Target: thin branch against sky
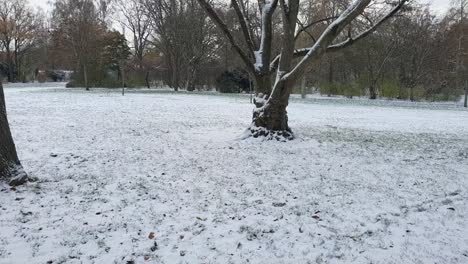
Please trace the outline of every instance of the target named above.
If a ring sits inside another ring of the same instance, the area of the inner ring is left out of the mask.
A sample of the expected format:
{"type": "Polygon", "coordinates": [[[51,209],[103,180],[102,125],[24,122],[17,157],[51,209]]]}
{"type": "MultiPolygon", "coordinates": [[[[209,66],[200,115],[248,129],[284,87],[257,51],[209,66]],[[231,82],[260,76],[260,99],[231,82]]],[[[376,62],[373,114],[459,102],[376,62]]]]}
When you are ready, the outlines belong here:
{"type": "MultiPolygon", "coordinates": [[[[445,12],[448,8],[450,4],[450,0],[418,0],[423,3],[427,3],[431,4],[433,10],[440,14],[441,13],[445,12]]],[[[52,1],[50,0],[29,0],[30,4],[34,6],[40,7],[46,10],[50,10],[52,6],[48,3],[52,1]]]]}

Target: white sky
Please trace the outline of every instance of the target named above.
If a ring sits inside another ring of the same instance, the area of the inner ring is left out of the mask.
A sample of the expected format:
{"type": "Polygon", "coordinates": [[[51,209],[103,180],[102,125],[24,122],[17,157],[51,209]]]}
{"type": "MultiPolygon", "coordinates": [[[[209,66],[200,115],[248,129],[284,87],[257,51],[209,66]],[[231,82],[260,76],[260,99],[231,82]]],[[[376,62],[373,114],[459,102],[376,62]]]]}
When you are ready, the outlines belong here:
{"type": "Polygon", "coordinates": [[[431,8],[439,14],[441,14],[445,12],[449,8],[451,1],[452,0],[421,0],[419,1],[423,3],[427,3],[431,4],[431,8]]]}
{"type": "Polygon", "coordinates": [[[50,10],[50,6],[48,4],[49,0],[29,0],[29,1],[32,6],[44,8],[42,9],[46,10],[50,10]]]}
{"type": "MultiPolygon", "coordinates": [[[[431,3],[432,9],[438,13],[439,14],[441,14],[447,10],[450,4],[451,0],[418,0],[422,3],[431,3]]],[[[41,7],[46,11],[51,9],[50,5],[48,3],[54,0],[29,0],[32,6],[37,6],[41,7]]]]}

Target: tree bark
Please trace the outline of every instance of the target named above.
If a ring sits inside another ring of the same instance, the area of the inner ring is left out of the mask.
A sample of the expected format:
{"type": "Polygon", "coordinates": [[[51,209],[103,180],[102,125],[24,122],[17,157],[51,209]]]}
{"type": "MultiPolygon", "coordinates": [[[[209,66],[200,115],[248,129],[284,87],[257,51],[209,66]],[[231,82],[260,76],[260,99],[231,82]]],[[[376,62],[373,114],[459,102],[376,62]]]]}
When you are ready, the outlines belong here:
{"type": "Polygon", "coordinates": [[[148,71],[146,71],[145,80],[147,87],[149,90],[151,88],[150,84],[149,77],[150,72],[148,71]]]}
{"type": "MultiPolygon", "coordinates": [[[[262,136],[271,139],[281,140],[285,139],[289,140],[294,139],[294,135],[288,124],[288,119],[287,108],[289,100],[289,93],[287,93],[277,99],[273,98],[268,98],[267,94],[262,97],[255,97],[255,103],[256,107],[253,114],[253,122],[250,131],[251,135],[256,138],[262,136]]],[[[277,85],[276,89],[281,89],[285,90],[290,88],[288,83],[281,80],[281,84],[277,85]]]]}
{"type": "Polygon", "coordinates": [[[6,50],[7,57],[8,71],[8,82],[15,82],[14,65],[10,49],[8,47],[6,50]]]}
{"type": "Polygon", "coordinates": [[[5,101],[2,83],[0,78],[0,180],[6,180],[11,186],[15,186],[23,184],[28,181],[28,177],[23,168],[18,158],[16,150],[9,126],[7,118],[6,110],[5,101]]]}
{"type": "Polygon", "coordinates": [[[376,84],[372,82],[370,85],[369,90],[369,99],[374,100],[378,99],[377,98],[377,93],[376,84]]]}
{"type": "Polygon", "coordinates": [[[410,92],[409,98],[411,102],[414,102],[415,101],[414,94],[414,87],[412,84],[409,88],[410,92]]]}
{"type": "Polygon", "coordinates": [[[306,76],[304,75],[302,79],[301,86],[301,97],[302,99],[306,99],[307,94],[306,83],[306,76]]]}
{"type": "Polygon", "coordinates": [[[87,91],[91,90],[89,88],[88,80],[87,69],[86,64],[85,63],[83,66],[83,70],[84,78],[86,92],[87,91]]]}
{"type": "Polygon", "coordinates": [[[468,106],[468,86],[466,83],[465,85],[465,92],[464,103],[464,107],[467,108],[468,106]]]}

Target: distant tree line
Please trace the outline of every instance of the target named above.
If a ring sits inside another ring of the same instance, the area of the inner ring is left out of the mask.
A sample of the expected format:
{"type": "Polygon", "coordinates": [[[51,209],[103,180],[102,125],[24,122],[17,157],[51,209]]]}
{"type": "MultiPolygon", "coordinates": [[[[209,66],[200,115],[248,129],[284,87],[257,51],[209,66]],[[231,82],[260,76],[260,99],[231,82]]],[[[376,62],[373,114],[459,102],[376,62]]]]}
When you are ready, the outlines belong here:
{"type": "MultiPolygon", "coordinates": [[[[386,23],[377,31],[363,40],[360,44],[342,52],[328,54],[322,62],[311,69],[310,73],[306,76],[309,87],[314,87],[321,93],[326,95],[367,96],[371,99],[381,97],[413,100],[456,100],[465,91],[468,76],[466,70],[468,43],[464,36],[468,33],[468,24],[464,12],[468,1],[462,0],[442,17],[437,17],[431,13],[428,7],[415,4],[410,5],[394,19],[386,23]]],[[[333,5],[330,1],[329,7],[324,10],[324,17],[333,16],[333,5]]],[[[313,37],[314,32],[310,31],[304,38],[313,37]]],[[[319,19],[315,17],[308,20],[319,19]]],[[[307,14],[317,14],[311,12],[307,14]]]]}
{"type": "MultiPolygon", "coordinates": [[[[0,70],[9,82],[19,82],[48,79],[57,80],[57,70],[69,70],[74,72],[70,87],[113,87],[130,86],[135,87],[168,86],[176,90],[203,90],[215,88],[222,92],[248,92],[255,84],[240,56],[213,21],[209,19],[197,0],[57,0],[48,19],[42,10],[34,10],[23,0],[0,0],[0,70]]],[[[468,23],[466,15],[467,0],[457,0],[446,14],[437,17],[425,6],[412,1],[394,18],[389,20],[357,45],[344,50],[325,54],[325,58],[307,69],[302,81],[296,83],[294,92],[304,94],[318,92],[324,95],[367,96],[372,99],[380,97],[413,100],[455,100],[467,89],[467,75],[468,23]]],[[[297,23],[296,50],[304,47],[319,36],[351,1],[347,0],[319,1],[315,0],[300,1],[300,9],[297,23]]],[[[251,43],[242,39],[245,28],[240,24],[237,9],[242,11],[253,41],[260,39],[261,25],[257,0],[219,1],[208,1],[223,20],[234,38],[240,40],[240,48],[247,48],[251,43]]],[[[360,20],[347,29],[349,34],[362,31],[380,15],[377,0],[373,8],[368,8],[360,20]]],[[[279,54],[282,27],[280,12],[276,11],[272,16],[273,54],[279,54]]]]}

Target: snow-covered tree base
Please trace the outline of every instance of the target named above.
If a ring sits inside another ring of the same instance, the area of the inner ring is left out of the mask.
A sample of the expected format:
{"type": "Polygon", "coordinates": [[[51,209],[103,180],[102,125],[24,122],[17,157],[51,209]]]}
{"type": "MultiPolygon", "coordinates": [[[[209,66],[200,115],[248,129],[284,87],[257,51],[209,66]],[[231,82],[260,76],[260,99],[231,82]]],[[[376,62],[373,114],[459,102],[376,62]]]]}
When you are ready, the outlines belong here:
{"type": "Polygon", "coordinates": [[[239,139],[243,140],[241,139],[254,138],[262,138],[266,140],[275,140],[283,142],[285,142],[295,139],[294,135],[291,130],[277,131],[279,130],[270,130],[266,128],[262,127],[258,127],[254,125],[250,126],[239,139]]]}
{"type": "Polygon", "coordinates": [[[18,165],[14,164],[16,165],[11,165],[6,168],[1,174],[1,179],[7,181],[7,183],[11,186],[17,186],[22,185],[29,181],[30,181],[30,179],[25,171],[21,165],[18,165]]]}
{"type": "Polygon", "coordinates": [[[288,125],[288,117],[286,109],[287,107],[287,101],[274,103],[267,100],[267,97],[261,94],[255,98],[254,102],[256,107],[253,112],[253,120],[251,126],[246,130],[247,137],[264,138],[268,140],[288,141],[294,139],[294,135],[288,125]]]}
{"type": "Polygon", "coordinates": [[[294,139],[294,134],[290,131],[287,130],[281,131],[267,130],[269,129],[258,127],[252,127],[249,129],[253,138],[258,138],[262,137],[268,140],[274,140],[281,141],[285,142],[294,139]]]}

